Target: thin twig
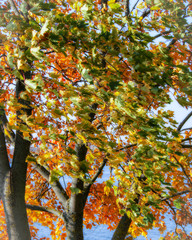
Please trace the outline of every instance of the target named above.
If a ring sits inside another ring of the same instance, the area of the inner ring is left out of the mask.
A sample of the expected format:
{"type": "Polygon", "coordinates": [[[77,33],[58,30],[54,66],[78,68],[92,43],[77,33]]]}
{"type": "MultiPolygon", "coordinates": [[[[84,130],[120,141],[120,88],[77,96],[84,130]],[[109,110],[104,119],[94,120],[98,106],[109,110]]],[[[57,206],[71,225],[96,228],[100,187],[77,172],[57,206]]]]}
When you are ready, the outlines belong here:
{"type": "Polygon", "coordinates": [[[118,152],[129,148],[137,146],[137,144],[133,144],[126,146],[116,150],[116,152],[118,152]]]}
{"type": "Polygon", "coordinates": [[[153,37],[152,36],[153,40],[162,36],[166,34],[171,33],[170,29],[169,31],[165,31],[156,35],[153,37]]]}
{"type": "Polygon", "coordinates": [[[181,144],[182,148],[192,148],[192,145],[188,145],[182,144],[182,146],[181,144]]]}
{"type": "Polygon", "coordinates": [[[143,19],[149,15],[150,11],[150,9],[146,10],[145,10],[141,16],[143,19]]]}
{"type": "Polygon", "coordinates": [[[187,193],[192,192],[192,190],[186,190],[184,191],[178,192],[170,196],[163,198],[159,199],[162,201],[165,201],[174,197],[179,196],[180,196],[187,193]]]}
{"type": "Polygon", "coordinates": [[[180,129],[180,133],[182,131],[185,131],[192,130],[192,128],[186,128],[181,130],[180,129]]]}
{"type": "Polygon", "coordinates": [[[192,137],[188,137],[190,138],[182,139],[182,142],[188,141],[192,140],[192,137]]]}
{"type": "Polygon", "coordinates": [[[131,11],[132,13],[133,11],[136,7],[138,3],[140,0],[137,0],[137,1],[134,5],[131,11]]]}
{"type": "Polygon", "coordinates": [[[102,163],[98,169],[98,170],[94,176],[93,177],[90,184],[88,185],[92,184],[91,185],[94,183],[101,173],[107,162],[107,159],[105,158],[102,163]]]}

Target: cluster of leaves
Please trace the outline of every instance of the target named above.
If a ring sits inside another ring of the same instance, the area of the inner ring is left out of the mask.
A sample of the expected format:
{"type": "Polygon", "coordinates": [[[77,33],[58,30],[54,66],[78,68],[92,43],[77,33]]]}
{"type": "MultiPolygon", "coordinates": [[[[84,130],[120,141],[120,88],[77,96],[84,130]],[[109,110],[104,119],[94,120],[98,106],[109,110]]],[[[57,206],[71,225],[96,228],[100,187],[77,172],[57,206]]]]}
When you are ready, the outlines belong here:
{"type": "MultiPolygon", "coordinates": [[[[132,10],[126,9],[121,1],[92,1],[88,0],[74,1],[61,1],[57,0],[43,1],[36,0],[22,1],[17,0],[12,13],[9,1],[1,4],[1,32],[0,107],[5,110],[9,120],[4,132],[10,140],[10,131],[20,130],[26,140],[31,141],[31,153],[27,159],[29,164],[26,191],[26,201],[28,205],[43,207],[40,212],[29,210],[28,214],[33,238],[36,239],[36,230],[32,223],[38,222],[52,229],[51,235],[52,239],[64,239],[66,235],[63,220],[52,216],[44,210],[54,209],[56,213],[65,211],[52,187],[56,181],[60,182],[68,196],[81,193],[80,189],[71,185],[70,179],[80,179],[86,184],[92,184],[84,212],[84,224],[88,229],[97,224],[107,224],[110,229],[115,229],[122,215],[126,214],[133,221],[128,232],[133,238],[142,234],[146,236],[146,230],[157,226],[162,233],[165,229],[164,214],[171,213],[178,226],[191,223],[191,167],[191,145],[185,143],[191,140],[191,129],[182,131],[185,121],[177,128],[173,112],[163,108],[171,102],[170,91],[183,107],[190,107],[192,102],[191,59],[192,42],[191,38],[192,26],[188,22],[191,6],[190,1],[153,1],[147,0],[135,5],[132,10]],[[29,102],[29,106],[33,109],[30,116],[23,110],[23,106],[16,96],[14,86],[17,79],[21,79],[26,87],[25,91],[20,93],[19,98],[29,102]],[[77,145],[84,145],[87,151],[84,161],[79,161],[76,148],[77,145]],[[49,171],[49,179],[45,180],[36,169],[40,165],[49,171]],[[101,181],[104,165],[110,170],[109,180],[101,181]],[[169,44],[155,40],[160,37],[166,39],[169,44]],[[25,78],[25,72],[31,72],[32,78],[25,78]],[[16,115],[17,110],[21,112],[19,119],[16,115]]],[[[12,157],[12,143],[6,142],[11,163],[12,157]]],[[[0,229],[1,237],[6,237],[2,224],[0,229]]],[[[171,239],[171,234],[165,239],[171,239]]]]}

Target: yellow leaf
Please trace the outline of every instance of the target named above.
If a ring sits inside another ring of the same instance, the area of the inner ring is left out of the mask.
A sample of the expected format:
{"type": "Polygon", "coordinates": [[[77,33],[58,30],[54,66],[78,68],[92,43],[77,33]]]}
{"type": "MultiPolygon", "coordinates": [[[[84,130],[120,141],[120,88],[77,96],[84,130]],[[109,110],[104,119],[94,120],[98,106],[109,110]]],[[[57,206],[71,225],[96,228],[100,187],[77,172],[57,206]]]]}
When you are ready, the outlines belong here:
{"type": "Polygon", "coordinates": [[[144,6],[143,2],[142,2],[138,4],[137,7],[139,9],[144,9],[145,8],[145,4],[144,6]]]}
{"type": "Polygon", "coordinates": [[[104,189],[104,193],[108,196],[111,190],[108,186],[105,186],[104,189]]]}

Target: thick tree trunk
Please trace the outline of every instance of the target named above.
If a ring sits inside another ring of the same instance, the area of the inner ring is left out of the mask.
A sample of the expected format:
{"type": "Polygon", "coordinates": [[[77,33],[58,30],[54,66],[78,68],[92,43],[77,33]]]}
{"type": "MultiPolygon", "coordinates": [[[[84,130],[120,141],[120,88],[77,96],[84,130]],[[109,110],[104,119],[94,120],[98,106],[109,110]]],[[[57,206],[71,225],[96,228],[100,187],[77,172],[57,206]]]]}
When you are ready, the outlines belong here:
{"type": "MultiPolygon", "coordinates": [[[[26,159],[29,153],[30,142],[24,139],[21,131],[17,130],[15,139],[15,145],[13,158],[11,162],[9,162],[6,145],[4,133],[5,121],[2,120],[6,117],[2,108],[1,111],[3,113],[0,117],[0,195],[3,201],[3,203],[9,240],[31,240],[26,209],[25,200],[25,190],[26,178],[27,166],[26,159]]],[[[20,99],[20,93],[25,90],[25,85],[21,80],[17,80],[16,89],[16,97],[19,103],[23,105],[21,111],[25,112],[29,116],[32,110],[29,105],[29,102],[24,100],[20,99]]],[[[31,77],[31,75],[28,71],[26,74],[25,72],[25,77],[31,77]]],[[[17,111],[18,120],[21,114],[20,111],[17,111]]]]}
{"type": "Polygon", "coordinates": [[[4,184],[3,196],[2,196],[5,215],[6,217],[7,230],[8,232],[9,240],[20,240],[22,239],[29,240],[31,239],[30,234],[27,216],[25,204],[24,194],[22,193],[21,189],[19,189],[20,184],[19,183],[17,187],[14,187],[17,185],[12,178],[12,175],[11,170],[7,175],[4,184]]]}
{"type": "Polygon", "coordinates": [[[20,240],[24,239],[27,240],[31,239],[30,234],[27,216],[24,197],[25,193],[25,185],[27,165],[25,161],[27,155],[28,155],[30,143],[24,140],[18,133],[16,139],[17,144],[17,148],[15,151],[13,159],[13,163],[12,167],[9,166],[9,162],[5,143],[5,139],[2,126],[0,123],[0,194],[3,201],[4,210],[6,219],[7,228],[9,240],[20,240]]]}
{"type": "Polygon", "coordinates": [[[83,240],[83,211],[81,212],[69,212],[67,217],[65,221],[66,222],[66,226],[67,238],[69,240],[83,240]]]}

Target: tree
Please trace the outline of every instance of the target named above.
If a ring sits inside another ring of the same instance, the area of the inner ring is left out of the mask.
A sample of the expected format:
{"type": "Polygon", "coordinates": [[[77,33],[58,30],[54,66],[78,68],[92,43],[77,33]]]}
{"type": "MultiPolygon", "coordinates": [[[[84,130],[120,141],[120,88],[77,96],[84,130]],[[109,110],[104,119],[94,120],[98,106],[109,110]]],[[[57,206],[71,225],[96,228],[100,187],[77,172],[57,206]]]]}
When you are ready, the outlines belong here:
{"type": "MultiPolygon", "coordinates": [[[[184,129],[184,125],[191,116],[191,112],[178,126],[174,119],[174,113],[165,109],[166,104],[171,103],[171,93],[182,106],[187,108],[191,107],[191,54],[192,46],[191,37],[192,27],[190,23],[191,5],[190,1],[173,0],[167,1],[136,1],[132,7],[129,1],[92,1],[88,0],[70,1],[49,0],[45,1],[27,0],[8,0],[1,3],[1,48],[0,145],[0,194],[5,216],[2,216],[1,238],[8,238],[3,228],[6,224],[9,239],[37,239],[34,223],[38,222],[51,228],[52,239],[83,239],[83,226],[90,228],[96,224],[107,224],[110,229],[115,229],[112,240],[130,239],[141,234],[146,235],[146,230],[157,226],[162,233],[166,228],[163,218],[167,212],[171,213],[176,223],[176,234],[187,239],[191,239],[181,226],[191,223],[191,142],[191,128],[184,129]],[[109,178],[105,181],[100,180],[106,168],[109,172],[109,178]],[[28,220],[26,210],[28,208],[28,220]]],[[[170,233],[166,238],[177,237],[170,233]]]]}

